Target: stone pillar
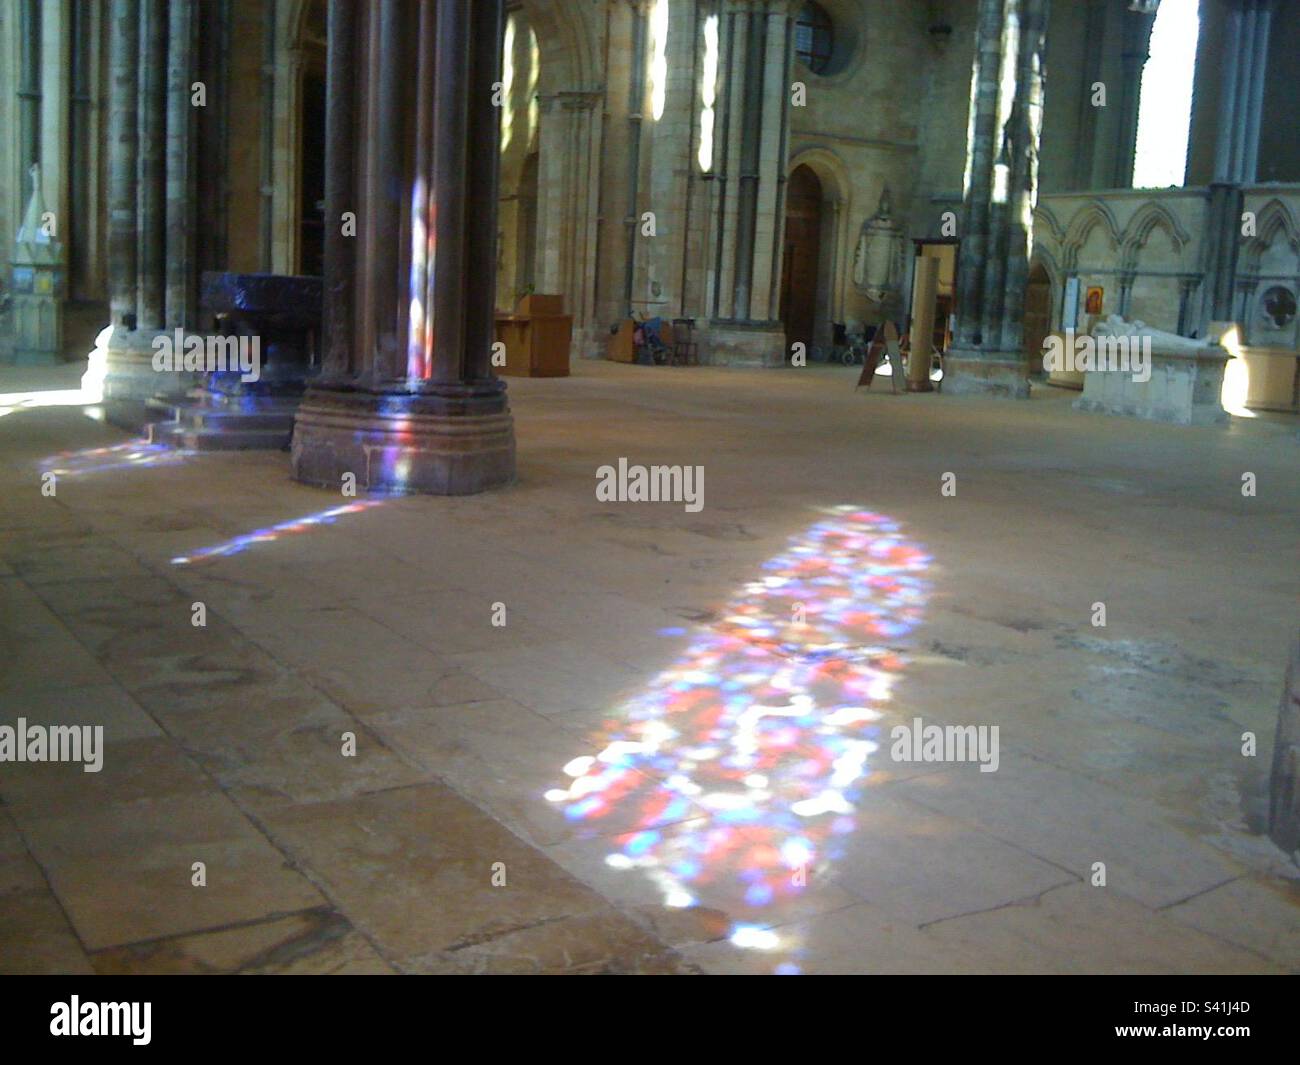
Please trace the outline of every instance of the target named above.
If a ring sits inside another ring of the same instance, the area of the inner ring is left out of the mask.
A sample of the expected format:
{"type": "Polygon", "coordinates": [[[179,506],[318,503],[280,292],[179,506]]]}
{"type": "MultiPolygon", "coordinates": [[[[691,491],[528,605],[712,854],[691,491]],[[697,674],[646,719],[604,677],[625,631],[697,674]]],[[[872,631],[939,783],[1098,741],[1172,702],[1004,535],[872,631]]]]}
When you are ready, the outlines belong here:
{"type": "Polygon", "coordinates": [[[1187,335],[1189,330],[1192,326],[1191,322],[1192,296],[1200,282],[1200,274],[1184,274],[1179,276],[1179,312],[1176,332],[1181,335],[1187,335]]]}
{"type": "Polygon", "coordinates": [[[135,6],[130,0],[114,0],[110,16],[110,80],[108,128],[108,150],[109,164],[108,187],[109,226],[108,241],[110,310],[114,329],[132,330],[135,324],[136,284],[136,215],[137,73],[139,24],[135,6]]]}
{"type": "Polygon", "coordinates": [[[511,481],[514,473],[514,435],[503,383],[492,374],[490,363],[494,321],[499,109],[492,104],[493,84],[499,77],[504,19],[504,0],[427,0],[361,5],[335,0],[330,10],[326,164],[331,224],[342,210],[354,210],[358,220],[354,270],[337,246],[326,261],[325,291],[350,293],[353,314],[329,316],[329,375],[311,385],[297,412],[292,450],[293,476],[308,483],[337,488],[349,472],[368,490],[468,494],[511,481]],[[361,147],[354,207],[343,207],[353,143],[361,147]],[[357,62],[347,62],[347,48],[355,47],[357,62]],[[408,117],[414,134],[401,132],[408,117]]]}
{"type": "Polygon", "coordinates": [[[193,0],[170,0],[167,55],[166,114],[166,179],[165,324],[168,329],[185,328],[191,324],[194,285],[192,271],[193,172],[191,166],[192,120],[191,88],[193,25],[193,0]]]}
{"type": "Polygon", "coordinates": [[[1132,289],[1138,273],[1133,269],[1122,269],[1118,275],[1118,280],[1120,292],[1119,297],[1118,312],[1121,316],[1128,317],[1130,313],[1132,289]]]}
{"type": "Polygon", "coordinates": [[[710,320],[701,345],[717,362],[783,366],[786,354],[784,331],[778,318],[781,258],[784,235],[784,194],[793,47],[793,21],[788,0],[726,3],[723,13],[721,109],[715,157],[719,162],[713,198],[713,236],[710,320]]]}
{"type": "Polygon", "coordinates": [[[641,225],[640,210],[640,163],[642,134],[647,96],[646,61],[647,39],[647,6],[644,0],[633,0],[629,5],[630,60],[628,74],[626,153],[626,207],[624,221],[626,233],[623,286],[624,314],[631,316],[636,309],[635,272],[638,237],[641,225]]]}
{"type": "Polygon", "coordinates": [[[1194,324],[1198,336],[1205,337],[1211,322],[1231,320],[1233,312],[1233,296],[1238,256],[1240,247],[1241,217],[1244,201],[1240,184],[1214,182],[1209,187],[1205,215],[1204,238],[1202,245],[1202,269],[1204,277],[1199,313],[1194,324]]]}
{"type": "Polygon", "coordinates": [[[1075,154],[1071,189],[1088,189],[1105,187],[1107,183],[1099,167],[1099,160],[1103,139],[1098,135],[1103,109],[1093,106],[1091,86],[1102,80],[1103,63],[1106,43],[1106,0],[1078,0],[1086,6],[1086,19],[1083,38],[1080,43],[1083,72],[1076,120],[1078,133],[1077,142],[1079,149],[1075,154]]]}
{"type": "Polygon", "coordinates": [[[1264,0],[1256,5],[1254,31],[1250,46],[1252,56],[1251,77],[1247,93],[1246,123],[1243,132],[1244,139],[1243,154],[1243,182],[1252,183],[1257,180],[1257,168],[1260,124],[1261,120],[1269,46],[1272,10],[1272,0],[1264,0]]]}
{"type": "Polygon", "coordinates": [[[165,234],[166,98],[167,46],[168,26],[164,0],[140,0],[138,7],[140,20],[138,74],[137,238],[137,328],[157,331],[163,327],[165,280],[165,234]]]}
{"type": "Polygon", "coordinates": [[[1242,187],[1255,181],[1265,72],[1267,61],[1272,4],[1271,0],[1226,0],[1228,6],[1223,25],[1223,62],[1220,79],[1213,181],[1209,186],[1201,267],[1204,275],[1199,306],[1187,323],[1205,337],[1212,321],[1232,320],[1243,201],[1242,187]]]}
{"type": "Polygon", "coordinates": [[[976,31],[976,54],[968,148],[969,161],[958,269],[957,335],[947,362],[945,392],[986,394],[1023,398],[1029,396],[1028,363],[1023,350],[1024,298],[1032,236],[1032,212],[1037,193],[1037,169],[1043,98],[1043,67],[1049,0],[981,0],[976,31]]]}
{"type": "Polygon", "coordinates": [[[1228,8],[1224,22],[1223,51],[1224,59],[1220,79],[1214,181],[1221,183],[1249,184],[1255,181],[1259,136],[1271,22],[1272,0],[1227,0],[1228,8]]]}
{"type": "Polygon", "coordinates": [[[326,165],[324,179],[325,221],[323,256],[325,296],[323,309],[321,383],[346,380],[353,370],[352,338],[354,323],[356,209],[354,132],[356,123],[355,102],[357,5],[351,0],[330,0],[328,11],[327,97],[326,108],[326,165]]]}
{"type": "Polygon", "coordinates": [[[1124,49],[1121,59],[1121,74],[1120,97],[1118,104],[1119,120],[1117,128],[1118,140],[1115,151],[1114,169],[1108,184],[1115,188],[1130,188],[1133,183],[1142,73],[1149,56],[1149,45],[1155,14],[1129,10],[1125,12],[1124,37],[1124,49]]]}
{"type": "MultiPolygon", "coordinates": [[[[194,117],[190,99],[194,45],[194,0],[113,0],[110,31],[111,74],[108,151],[109,193],[109,278],[113,330],[104,348],[97,348],[83,382],[88,388],[102,384],[109,420],[136,429],[144,418],[141,405],[154,397],[183,395],[197,380],[193,374],[153,371],[153,340],[162,330],[194,325],[194,179],[197,163],[193,150],[194,117]]],[[[223,91],[209,84],[209,93],[223,91]]]]}
{"type": "Polygon", "coordinates": [[[998,94],[1001,65],[1001,37],[1004,0],[980,0],[976,30],[976,48],[967,142],[967,165],[956,285],[958,307],[970,307],[970,313],[958,315],[953,350],[980,344],[982,333],[981,306],[990,233],[990,218],[994,154],[998,131],[998,94]]]}
{"type": "Polygon", "coordinates": [[[694,0],[667,0],[667,27],[656,22],[657,4],[649,5],[647,43],[647,104],[642,129],[644,171],[639,210],[654,212],[656,229],[654,237],[639,237],[640,252],[634,284],[634,309],[667,318],[687,315],[684,269],[695,171],[693,155],[695,122],[698,106],[697,69],[700,35],[694,0]],[[656,116],[653,95],[656,73],[653,61],[658,48],[663,48],[665,61],[662,110],[656,116]],[[664,27],[667,31],[666,41],[657,40],[664,27]]]}

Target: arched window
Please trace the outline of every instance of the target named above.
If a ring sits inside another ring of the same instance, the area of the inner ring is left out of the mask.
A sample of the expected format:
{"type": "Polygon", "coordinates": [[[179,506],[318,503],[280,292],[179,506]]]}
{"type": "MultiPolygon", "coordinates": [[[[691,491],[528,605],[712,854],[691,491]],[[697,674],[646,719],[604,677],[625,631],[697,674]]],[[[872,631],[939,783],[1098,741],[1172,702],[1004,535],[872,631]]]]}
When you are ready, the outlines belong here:
{"type": "Polygon", "coordinates": [[[795,45],[797,57],[813,72],[821,75],[829,68],[834,46],[834,34],[832,21],[826,11],[819,4],[809,1],[801,9],[795,23],[795,45]]]}
{"type": "Polygon", "coordinates": [[[1133,180],[1134,188],[1159,188],[1184,185],[1191,114],[1193,85],[1199,28],[1198,0],[1163,0],[1156,15],[1150,39],[1149,56],[1142,75],[1133,180]]]}

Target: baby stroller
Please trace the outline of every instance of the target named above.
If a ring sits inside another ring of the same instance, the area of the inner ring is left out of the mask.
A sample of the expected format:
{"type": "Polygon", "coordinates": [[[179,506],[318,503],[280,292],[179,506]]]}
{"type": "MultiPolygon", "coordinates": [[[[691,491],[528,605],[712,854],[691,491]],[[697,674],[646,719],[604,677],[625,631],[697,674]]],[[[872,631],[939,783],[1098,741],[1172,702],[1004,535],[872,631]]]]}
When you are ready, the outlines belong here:
{"type": "Polygon", "coordinates": [[[873,325],[863,325],[861,333],[848,333],[844,326],[835,324],[835,349],[839,359],[846,366],[865,363],[867,354],[872,344],[877,327],[873,325]]]}

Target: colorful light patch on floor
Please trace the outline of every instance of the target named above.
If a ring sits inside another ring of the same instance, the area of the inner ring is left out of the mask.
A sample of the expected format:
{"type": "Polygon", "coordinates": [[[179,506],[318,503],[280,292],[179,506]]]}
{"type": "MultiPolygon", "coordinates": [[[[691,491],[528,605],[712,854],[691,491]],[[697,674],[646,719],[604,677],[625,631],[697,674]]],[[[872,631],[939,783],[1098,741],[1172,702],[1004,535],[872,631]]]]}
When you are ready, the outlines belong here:
{"type": "Polygon", "coordinates": [[[141,439],[118,445],[60,453],[41,460],[40,467],[43,473],[52,473],[58,476],[78,476],[117,469],[154,467],[180,464],[193,455],[191,451],[175,449],[141,439]]]}
{"type": "Polygon", "coordinates": [[[255,545],[272,542],[286,536],[302,533],[323,525],[332,524],[341,517],[363,511],[381,505],[386,499],[360,500],[244,534],[216,545],[200,549],[170,560],[173,565],[187,565],[237,554],[255,545]]]}
{"type": "Polygon", "coordinates": [[[855,827],[855,806],[879,743],[879,718],[905,661],[900,648],[921,618],[928,592],[926,551],[905,539],[896,521],[856,508],[836,508],[772,558],[708,628],[701,628],[683,656],[654,680],[597,739],[597,754],[575,758],[563,768],[570,781],[545,795],[594,834],[619,833],[605,862],[614,867],[639,870],[657,884],[667,906],[688,907],[703,903],[731,915],[730,940],[739,947],[783,954],[778,971],[797,971],[797,948],[778,927],[776,905],[793,899],[841,853],[843,840],[855,827]]]}

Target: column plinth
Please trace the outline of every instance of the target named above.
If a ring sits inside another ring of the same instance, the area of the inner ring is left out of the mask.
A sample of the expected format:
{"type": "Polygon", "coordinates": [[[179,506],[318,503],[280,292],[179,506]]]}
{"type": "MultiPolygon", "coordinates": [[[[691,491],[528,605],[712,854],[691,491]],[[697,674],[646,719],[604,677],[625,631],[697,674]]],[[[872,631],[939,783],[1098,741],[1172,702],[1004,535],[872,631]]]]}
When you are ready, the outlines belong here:
{"type": "Polygon", "coordinates": [[[980,395],[1004,398],[1026,399],[1030,395],[1030,384],[1027,373],[1027,364],[1021,352],[991,352],[986,350],[952,348],[944,361],[945,369],[942,390],[945,395],[980,395]]]}
{"type": "Polygon", "coordinates": [[[357,486],[372,491],[456,495],[471,494],[510,483],[514,479],[515,455],[513,421],[501,392],[494,395],[413,393],[405,390],[371,391],[335,387],[310,389],[296,415],[291,460],[295,479],[307,483],[337,489],[346,473],[355,475],[357,486]]]}

